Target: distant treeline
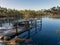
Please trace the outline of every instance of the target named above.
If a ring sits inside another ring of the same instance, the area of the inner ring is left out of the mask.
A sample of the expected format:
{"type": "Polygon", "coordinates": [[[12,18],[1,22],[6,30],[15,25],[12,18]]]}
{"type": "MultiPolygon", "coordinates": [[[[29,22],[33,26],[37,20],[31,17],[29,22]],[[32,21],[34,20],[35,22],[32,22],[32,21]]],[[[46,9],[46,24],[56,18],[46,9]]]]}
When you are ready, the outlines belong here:
{"type": "Polygon", "coordinates": [[[53,7],[49,9],[46,10],[46,9],[36,11],[34,10],[22,10],[10,9],[4,8],[0,6],[0,17],[13,17],[26,18],[33,18],[43,16],[60,16],[60,7],[59,6],[55,7],[53,7]]]}

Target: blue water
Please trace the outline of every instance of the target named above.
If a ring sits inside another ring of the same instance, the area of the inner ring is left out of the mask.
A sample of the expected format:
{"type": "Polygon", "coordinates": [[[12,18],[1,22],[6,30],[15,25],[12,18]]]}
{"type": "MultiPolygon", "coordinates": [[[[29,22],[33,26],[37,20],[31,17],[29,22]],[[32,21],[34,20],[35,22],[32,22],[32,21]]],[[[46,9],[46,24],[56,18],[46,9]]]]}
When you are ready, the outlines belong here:
{"type": "MultiPolygon", "coordinates": [[[[60,30],[60,19],[52,18],[42,18],[42,27],[41,28],[43,29],[38,29],[37,27],[37,31],[34,35],[33,33],[35,32],[30,33],[30,40],[27,44],[25,41],[22,45],[32,44],[33,45],[60,45],[60,33],[56,32],[59,30],[60,30]],[[32,35],[34,36],[31,36],[32,35]]],[[[37,20],[38,28],[40,24],[39,24],[37,20]]],[[[32,30],[34,30],[33,28],[32,30]]]]}
{"type": "MultiPolygon", "coordinates": [[[[28,37],[27,41],[28,39],[28,41],[23,42],[22,45],[29,45],[27,44],[34,45],[60,45],[60,32],[59,34],[60,30],[60,19],[58,18],[52,18],[44,17],[46,18],[42,18],[42,23],[40,22],[41,20],[37,20],[37,28],[32,28],[31,30],[19,35],[20,38],[27,38],[28,37]],[[29,34],[27,33],[30,32],[29,34]]],[[[5,26],[10,25],[6,23],[7,24],[2,24],[5,26]]],[[[1,45],[1,44],[0,43],[0,45],[1,45]]]]}

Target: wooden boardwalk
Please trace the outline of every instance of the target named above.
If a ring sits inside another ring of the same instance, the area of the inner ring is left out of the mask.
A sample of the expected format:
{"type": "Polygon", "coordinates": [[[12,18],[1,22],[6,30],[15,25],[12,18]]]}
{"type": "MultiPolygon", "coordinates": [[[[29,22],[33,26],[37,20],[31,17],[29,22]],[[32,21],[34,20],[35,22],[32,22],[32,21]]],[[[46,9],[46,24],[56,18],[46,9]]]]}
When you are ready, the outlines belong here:
{"type": "MultiPolygon", "coordinates": [[[[3,33],[3,36],[1,36],[1,39],[4,35],[5,39],[3,40],[1,41],[3,41],[2,44],[7,45],[19,45],[27,39],[23,38],[18,38],[16,35],[16,29],[12,30],[11,30],[7,33],[3,33]],[[13,37],[11,36],[15,37],[13,39],[9,40],[5,40],[6,38],[13,37]],[[10,34],[10,32],[11,32],[11,33],[10,34]]],[[[26,30],[25,28],[21,28],[19,29],[18,30],[18,34],[20,34],[30,30],[30,28],[29,28],[26,30]]]]}
{"type": "Polygon", "coordinates": [[[29,22],[30,21],[22,21],[24,22],[20,22],[13,25],[16,27],[14,29],[4,30],[6,31],[2,30],[0,30],[0,32],[2,31],[2,33],[0,33],[0,38],[1,39],[3,37],[7,38],[8,36],[8,38],[16,36],[16,32],[17,34],[17,35],[29,30],[31,28],[29,22]],[[26,26],[21,27],[20,25],[24,25],[26,26]],[[17,24],[20,26],[18,29],[17,24]],[[20,24],[20,23],[21,23],[22,24],[20,24]]]}
{"type": "MultiPolygon", "coordinates": [[[[8,32],[6,33],[0,33],[0,39],[4,36],[6,38],[15,37],[16,35],[16,29],[12,29],[13,30],[8,30],[8,32]]],[[[29,29],[27,29],[23,27],[24,28],[17,29],[18,30],[18,34],[20,34],[24,32],[29,31],[29,29]]]]}
{"type": "MultiPolygon", "coordinates": [[[[6,32],[0,33],[0,38],[1,40],[4,36],[3,44],[10,45],[19,45],[24,41],[28,39],[25,38],[18,38],[16,35],[16,29],[18,33],[17,32],[18,35],[30,30],[30,29],[34,27],[35,26],[30,27],[29,28],[26,24],[25,27],[22,27],[15,29],[6,30],[6,32]],[[10,40],[5,40],[8,39],[10,40]],[[26,28],[26,26],[27,26],[27,27],[26,28]],[[11,38],[12,38],[12,39],[11,40],[11,38]]],[[[36,26],[36,23],[35,24],[36,26]]],[[[29,23],[29,25],[30,25],[30,24],[29,23]]]]}

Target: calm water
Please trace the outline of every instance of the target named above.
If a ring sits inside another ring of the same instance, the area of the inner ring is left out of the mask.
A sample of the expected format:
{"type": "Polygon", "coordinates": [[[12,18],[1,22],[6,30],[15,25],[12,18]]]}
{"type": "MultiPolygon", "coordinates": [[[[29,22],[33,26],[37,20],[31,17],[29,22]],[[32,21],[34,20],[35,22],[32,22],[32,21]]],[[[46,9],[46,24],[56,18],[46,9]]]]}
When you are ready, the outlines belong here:
{"type": "MultiPolygon", "coordinates": [[[[57,18],[53,19],[55,18],[42,18],[42,29],[37,29],[37,31],[34,35],[33,33],[35,32],[30,33],[30,37],[31,41],[30,40],[29,44],[38,45],[60,45],[60,33],[58,33],[58,30],[60,30],[60,19],[55,19],[57,18]]],[[[22,44],[24,45],[28,43],[26,43],[26,42],[22,44]]],[[[37,20],[38,24],[39,25],[40,25],[38,21],[37,20]]],[[[32,30],[34,30],[33,28],[32,30]]],[[[38,25],[38,27],[39,27],[39,26],[38,25]]]]}
{"type": "Polygon", "coordinates": [[[29,41],[25,41],[22,45],[27,45],[29,42],[29,44],[38,45],[60,45],[60,32],[59,34],[60,28],[60,19],[54,18],[42,18],[42,26],[39,19],[38,21],[37,19],[37,28],[34,28],[30,30],[32,31],[28,31],[31,33],[27,34],[29,33],[27,32],[24,33],[18,36],[21,38],[23,37],[24,38],[28,37],[29,39],[29,41]],[[28,42],[28,43],[27,44],[27,42],[28,42]]]}

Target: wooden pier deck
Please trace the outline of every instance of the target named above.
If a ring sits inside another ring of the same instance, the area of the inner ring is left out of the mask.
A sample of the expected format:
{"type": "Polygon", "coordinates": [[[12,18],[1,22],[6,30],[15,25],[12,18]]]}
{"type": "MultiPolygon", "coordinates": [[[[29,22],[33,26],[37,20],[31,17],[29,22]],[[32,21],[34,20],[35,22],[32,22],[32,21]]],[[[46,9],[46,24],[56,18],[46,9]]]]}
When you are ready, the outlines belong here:
{"type": "MultiPolygon", "coordinates": [[[[23,38],[20,38],[16,37],[16,30],[19,32],[17,33],[18,35],[23,33],[27,31],[31,31],[29,30],[32,29],[34,26],[30,27],[29,25],[32,25],[28,23],[28,25],[25,24],[25,27],[21,27],[16,29],[11,29],[4,31],[6,32],[0,33],[0,39],[3,39],[4,38],[3,42],[4,41],[3,43],[7,43],[11,45],[16,45],[16,40],[20,43],[28,39],[23,38]],[[26,28],[26,26],[27,26],[27,27],[26,28]]],[[[19,44],[17,43],[17,45],[21,45],[19,44]]],[[[36,23],[34,24],[36,25],[36,23]]],[[[35,26],[35,27],[36,27],[37,26],[35,26]]]]}
{"type": "MultiPolygon", "coordinates": [[[[16,29],[11,29],[13,30],[8,30],[8,31],[4,33],[0,33],[0,40],[3,36],[7,39],[13,37],[17,36],[16,35],[16,29]]],[[[29,29],[26,29],[25,27],[21,27],[23,28],[17,29],[18,30],[18,34],[20,34],[24,32],[29,31],[30,27],[29,29]]]]}
{"type": "Polygon", "coordinates": [[[28,23],[31,21],[24,21],[19,23],[18,24],[20,27],[19,28],[15,26],[17,26],[17,25],[17,23],[14,24],[15,28],[13,29],[9,29],[8,31],[8,29],[4,31],[3,29],[2,32],[1,34],[0,32],[0,39],[2,39],[4,37],[6,39],[10,38],[9,39],[12,37],[15,37],[17,32],[17,35],[30,30],[33,26],[29,26],[32,25],[28,23]],[[22,24],[23,26],[21,28],[21,26],[22,24]],[[21,23],[21,24],[20,25],[20,23],[21,23]]]}
{"type": "MultiPolygon", "coordinates": [[[[16,29],[13,30],[13,29],[9,31],[8,33],[3,33],[3,34],[0,34],[1,35],[1,39],[4,35],[5,39],[8,39],[9,37],[12,37],[12,36],[15,38],[9,40],[2,40],[3,42],[2,43],[7,45],[20,45],[22,42],[24,42],[25,40],[28,40],[26,38],[18,38],[18,37],[16,37],[16,29]],[[16,42],[16,41],[18,41],[16,42]],[[17,43],[18,42],[18,43],[17,43]]],[[[18,34],[21,34],[23,33],[30,30],[31,28],[29,28],[27,29],[23,27],[23,28],[18,29],[18,34]]]]}

